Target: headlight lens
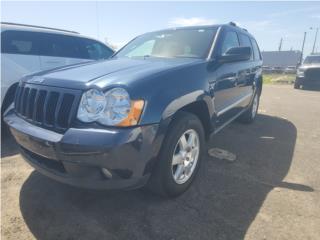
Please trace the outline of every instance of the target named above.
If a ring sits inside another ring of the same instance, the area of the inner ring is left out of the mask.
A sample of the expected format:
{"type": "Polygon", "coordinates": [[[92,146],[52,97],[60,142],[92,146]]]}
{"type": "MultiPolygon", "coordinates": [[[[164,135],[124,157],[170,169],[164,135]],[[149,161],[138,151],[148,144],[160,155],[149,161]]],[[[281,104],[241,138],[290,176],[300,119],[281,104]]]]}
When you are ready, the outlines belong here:
{"type": "Polygon", "coordinates": [[[304,77],[304,70],[302,69],[298,69],[297,72],[297,76],[300,77],[304,77]]]}
{"type": "Polygon", "coordinates": [[[81,100],[80,105],[78,111],[78,119],[84,122],[92,122],[98,120],[106,105],[106,100],[103,92],[99,90],[95,89],[91,89],[83,94],[81,100]]]}
{"type": "Polygon", "coordinates": [[[126,90],[125,90],[121,88],[114,88],[106,93],[105,96],[106,102],[106,106],[104,110],[103,117],[98,120],[101,123],[107,125],[114,125],[118,124],[128,117],[131,107],[130,99],[129,95],[126,90]]]}
{"type": "Polygon", "coordinates": [[[93,122],[95,121],[105,125],[114,126],[129,126],[136,125],[140,118],[143,108],[144,104],[144,100],[131,101],[128,93],[125,89],[121,88],[115,88],[105,93],[98,90],[93,89],[88,91],[83,94],[79,108],[78,113],[78,119],[84,122],[93,122]]]}

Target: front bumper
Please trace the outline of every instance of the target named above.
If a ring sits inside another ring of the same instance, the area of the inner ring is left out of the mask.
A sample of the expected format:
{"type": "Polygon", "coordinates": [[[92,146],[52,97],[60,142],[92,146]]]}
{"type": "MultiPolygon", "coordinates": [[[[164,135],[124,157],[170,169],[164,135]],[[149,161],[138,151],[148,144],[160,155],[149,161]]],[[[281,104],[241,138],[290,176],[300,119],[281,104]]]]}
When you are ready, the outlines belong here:
{"type": "Polygon", "coordinates": [[[35,169],[47,176],[61,182],[76,186],[97,189],[128,189],[140,187],[146,183],[149,177],[157,155],[161,145],[160,137],[157,137],[158,128],[158,124],[128,128],[90,129],[69,128],[63,135],[58,133],[32,125],[18,116],[12,110],[7,112],[4,118],[17,142],[20,146],[22,155],[35,169]],[[104,174],[102,168],[106,169],[108,174],[104,174]]]}

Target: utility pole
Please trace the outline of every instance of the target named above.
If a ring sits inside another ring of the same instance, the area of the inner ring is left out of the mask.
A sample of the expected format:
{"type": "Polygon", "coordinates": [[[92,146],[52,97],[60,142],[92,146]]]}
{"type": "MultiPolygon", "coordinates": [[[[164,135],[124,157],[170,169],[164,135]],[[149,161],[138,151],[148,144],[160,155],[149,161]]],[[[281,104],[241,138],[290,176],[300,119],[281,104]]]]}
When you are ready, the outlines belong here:
{"type": "Polygon", "coordinates": [[[303,57],[304,47],[306,38],[306,34],[308,33],[304,32],[303,44],[302,45],[301,56],[300,60],[299,65],[302,63],[303,57]]]}
{"type": "Polygon", "coordinates": [[[281,51],[282,46],[283,38],[281,38],[279,46],[278,51],[281,51]]]}
{"type": "Polygon", "coordinates": [[[319,28],[316,28],[316,32],[313,46],[312,53],[313,55],[315,53],[315,49],[317,38],[319,28]]]}

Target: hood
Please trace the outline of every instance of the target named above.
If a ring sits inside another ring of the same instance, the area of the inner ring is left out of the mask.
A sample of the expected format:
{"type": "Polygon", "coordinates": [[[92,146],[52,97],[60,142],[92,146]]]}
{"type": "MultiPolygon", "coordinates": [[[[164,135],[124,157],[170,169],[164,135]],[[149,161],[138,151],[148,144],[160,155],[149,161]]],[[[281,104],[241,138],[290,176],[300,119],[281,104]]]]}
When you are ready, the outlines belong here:
{"type": "Polygon", "coordinates": [[[68,66],[38,73],[25,78],[24,81],[29,83],[61,87],[80,89],[84,89],[92,87],[94,85],[102,88],[114,84],[123,84],[127,85],[131,82],[140,78],[146,78],[149,76],[162,72],[199,62],[204,60],[180,58],[172,59],[150,58],[142,59],[116,58],[114,59],[92,62],[90,62],[68,66]]]}
{"type": "Polygon", "coordinates": [[[307,69],[316,68],[320,68],[320,63],[314,63],[310,64],[303,64],[298,68],[303,69],[307,69]]]}

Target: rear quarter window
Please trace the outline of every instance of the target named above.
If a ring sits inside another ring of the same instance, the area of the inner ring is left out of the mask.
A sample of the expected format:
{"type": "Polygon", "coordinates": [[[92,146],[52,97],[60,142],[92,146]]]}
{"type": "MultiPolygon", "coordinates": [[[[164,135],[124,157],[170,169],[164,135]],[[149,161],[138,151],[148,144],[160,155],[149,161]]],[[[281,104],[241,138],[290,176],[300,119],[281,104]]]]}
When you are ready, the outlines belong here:
{"type": "Polygon", "coordinates": [[[81,58],[98,60],[101,59],[106,59],[112,56],[114,52],[113,51],[113,50],[109,48],[105,45],[97,41],[89,39],[83,38],[77,38],[77,42],[79,49],[81,58]]]}
{"type": "Polygon", "coordinates": [[[262,59],[261,54],[259,48],[255,39],[251,38],[252,45],[254,54],[254,59],[256,60],[260,60],[262,59]]]}

